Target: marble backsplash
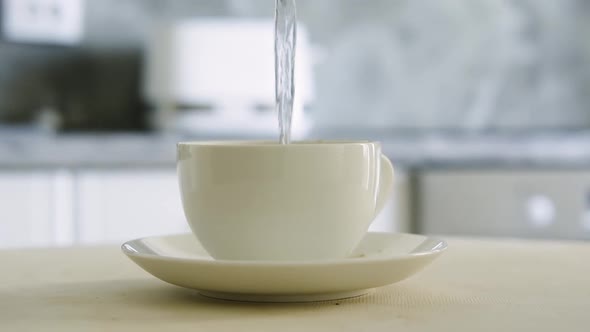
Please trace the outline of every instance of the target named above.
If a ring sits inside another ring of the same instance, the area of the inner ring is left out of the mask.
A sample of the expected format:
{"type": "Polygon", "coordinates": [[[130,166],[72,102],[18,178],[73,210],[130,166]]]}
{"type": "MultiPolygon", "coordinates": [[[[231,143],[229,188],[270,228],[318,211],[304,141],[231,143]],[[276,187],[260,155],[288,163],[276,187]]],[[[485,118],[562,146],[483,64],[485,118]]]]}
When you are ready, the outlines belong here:
{"type": "Polygon", "coordinates": [[[590,0],[466,0],[350,1],[328,0],[319,2],[301,1],[302,20],[308,23],[311,33],[326,50],[326,58],[318,67],[318,98],[315,118],[324,125],[356,126],[360,123],[370,126],[404,128],[458,128],[467,130],[585,128],[590,126],[590,40],[586,37],[590,31],[590,0]]]}
{"type": "MultiPolygon", "coordinates": [[[[310,36],[320,55],[315,70],[316,99],[309,109],[310,117],[321,127],[370,127],[409,129],[461,129],[468,130],[511,129],[565,129],[590,127],[590,36],[590,0],[369,0],[298,0],[300,21],[307,26],[310,36]]],[[[57,108],[64,116],[66,128],[142,128],[146,106],[141,101],[142,55],[143,42],[152,23],[161,20],[206,16],[263,17],[272,16],[274,0],[114,0],[98,1],[88,0],[87,4],[85,41],[81,46],[69,49],[0,43],[0,121],[25,121],[34,118],[39,110],[48,106],[57,108]]]]}

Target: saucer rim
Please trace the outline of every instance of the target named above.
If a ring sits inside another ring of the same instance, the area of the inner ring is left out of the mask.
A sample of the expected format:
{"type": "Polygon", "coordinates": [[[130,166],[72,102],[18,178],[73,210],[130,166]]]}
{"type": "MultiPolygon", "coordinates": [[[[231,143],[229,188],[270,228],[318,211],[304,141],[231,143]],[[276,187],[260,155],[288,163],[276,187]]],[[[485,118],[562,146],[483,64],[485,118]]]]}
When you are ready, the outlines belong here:
{"type": "Polygon", "coordinates": [[[367,235],[380,235],[384,236],[391,235],[402,235],[421,236],[426,240],[438,242],[437,246],[431,250],[412,253],[400,254],[372,257],[354,257],[334,259],[302,260],[291,260],[287,261],[277,260],[234,260],[206,258],[188,258],[169,256],[165,256],[157,254],[149,254],[133,251],[127,248],[131,243],[148,239],[195,235],[189,232],[182,233],[163,235],[147,236],[125,241],[120,247],[122,252],[127,256],[154,260],[184,262],[186,263],[211,264],[221,266],[242,266],[257,267],[280,266],[284,267],[293,266],[300,266],[327,265],[332,266],[336,265],[359,264],[378,263],[394,261],[401,261],[420,257],[437,256],[448,249],[448,243],[443,239],[436,237],[431,237],[426,235],[401,232],[389,233],[391,232],[367,232],[367,235]]]}

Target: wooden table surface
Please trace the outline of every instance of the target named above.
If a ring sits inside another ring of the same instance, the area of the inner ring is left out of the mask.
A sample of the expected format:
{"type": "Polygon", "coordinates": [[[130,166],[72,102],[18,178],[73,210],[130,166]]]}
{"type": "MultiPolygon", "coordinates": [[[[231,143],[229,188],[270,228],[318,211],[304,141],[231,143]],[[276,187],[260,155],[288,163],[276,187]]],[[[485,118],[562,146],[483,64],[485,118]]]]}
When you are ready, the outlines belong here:
{"type": "Polygon", "coordinates": [[[473,331],[590,331],[590,243],[504,240],[452,239],[446,253],[420,273],[403,282],[378,289],[370,295],[352,299],[317,303],[271,304],[229,302],[204,298],[193,291],[166,284],[145,273],[122,254],[117,246],[83,248],[37,249],[0,251],[0,331],[243,331],[473,331]]]}

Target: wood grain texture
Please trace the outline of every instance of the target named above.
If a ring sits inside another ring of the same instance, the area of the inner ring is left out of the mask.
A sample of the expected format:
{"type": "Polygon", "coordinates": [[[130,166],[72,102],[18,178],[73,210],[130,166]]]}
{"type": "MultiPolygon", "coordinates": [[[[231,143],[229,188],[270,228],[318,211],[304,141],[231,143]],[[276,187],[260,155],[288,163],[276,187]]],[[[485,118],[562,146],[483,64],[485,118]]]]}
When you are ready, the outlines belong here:
{"type": "Polygon", "coordinates": [[[528,330],[543,331],[586,331],[590,322],[587,312],[590,307],[590,259],[590,243],[507,240],[500,241],[455,239],[449,241],[449,250],[421,273],[401,283],[378,289],[372,294],[354,299],[303,304],[256,304],[220,301],[201,297],[197,293],[166,284],[150,276],[131,263],[116,247],[107,247],[6,251],[0,251],[0,260],[3,264],[0,274],[0,331],[184,331],[233,331],[237,330],[276,331],[434,331],[524,331],[528,330]]]}

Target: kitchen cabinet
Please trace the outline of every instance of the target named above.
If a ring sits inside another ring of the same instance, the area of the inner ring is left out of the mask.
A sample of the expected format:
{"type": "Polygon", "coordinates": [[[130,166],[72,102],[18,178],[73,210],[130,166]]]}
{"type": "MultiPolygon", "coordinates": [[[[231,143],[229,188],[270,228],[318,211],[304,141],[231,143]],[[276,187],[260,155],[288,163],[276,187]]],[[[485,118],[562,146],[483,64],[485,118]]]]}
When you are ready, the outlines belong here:
{"type": "MultiPolygon", "coordinates": [[[[119,242],[143,236],[186,232],[190,231],[183,213],[177,182],[176,171],[172,169],[146,169],[142,170],[130,169],[97,169],[77,171],[77,216],[79,231],[79,242],[86,243],[119,242]]],[[[406,198],[407,184],[406,177],[400,172],[395,182],[394,195],[372,225],[371,231],[391,231],[406,227],[406,223],[401,221],[406,212],[405,201],[396,198],[406,198]]]]}
{"type": "Polygon", "coordinates": [[[190,231],[183,214],[177,182],[175,169],[112,169],[80,170],[76,175],[77,206],[78,242],[87,244],[91,243],[118,242],[144,236],[164,234],[180,233],[190,231]]]}
{"type": "MultiPolygon", "coordinates": [[[[49,168],[41,170],[0,170],[0,248],[81,244],[116,243],[144,236],[190,232],[184,216],[179,193],[175,167],[141,167],[96,167],[49,168]]],[[[370,227],[371,231],[405,231],[409,228],[408,205],[409,184],[403,171],[397,170],[392,198],[370,227]]]]}
{"type": "Polygon", "coordinates": [[[46,171],[0,171],[0,247],[5,248],[27,246],[42,246],[54,244],[55,240],[54,217],[54,211],[51,200],[59,186],[55,181],[55,173],[46,171]]]}
{"type": "Polygon", "coordinates": [[[417,196],[417,226],[419,231],[426,233],[462,235],[496,236],[542,238],[590,239],[590,171],[576,170],[432,170],[421,173],[418,177],[417,196]]]}
{"type": "Polygon", "coordinates": [[[0,170],[0,248],[106,243],[117,242],[147,235],[179,233],[190,231],[185,221],[178,192],[175,168],[118,169],[80,169],[12,170],[0,170]]]}

